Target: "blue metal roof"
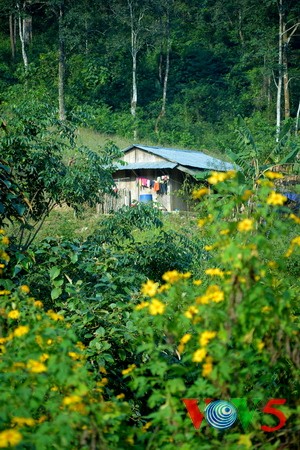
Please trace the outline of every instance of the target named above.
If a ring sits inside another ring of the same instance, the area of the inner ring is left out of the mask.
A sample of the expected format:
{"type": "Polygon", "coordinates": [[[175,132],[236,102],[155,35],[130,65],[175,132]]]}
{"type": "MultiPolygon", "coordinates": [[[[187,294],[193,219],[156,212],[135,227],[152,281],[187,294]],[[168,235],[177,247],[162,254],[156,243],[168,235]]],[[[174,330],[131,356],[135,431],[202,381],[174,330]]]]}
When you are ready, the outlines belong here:
{"type": "Polygon", "coordinates": [[[172,169],[177,166],[177,165],[178,164],[167,161],[147,162],[140,161],[142,162],[130,163],[124,165],[122,164],[116,164],[117,170],[128,170],[149,169],[172,169]]]}
{"type": "MultiPolygon", "coordinates": [[[[205,154],[205,153],[199,151],[185,150],[170,148],[151,146],[146,146],[138,144],[134,144],[124,150],[125,153],[134,148],[137,148],[153,154],[164,158],[171,162],[185,166],[200,169],[206,169],[220,171],[224,171],[233,170],[237,167],[229,163],[205,154]]],[[[145,168],[145,163],[141,163],[141,168],[145,168]]]]}

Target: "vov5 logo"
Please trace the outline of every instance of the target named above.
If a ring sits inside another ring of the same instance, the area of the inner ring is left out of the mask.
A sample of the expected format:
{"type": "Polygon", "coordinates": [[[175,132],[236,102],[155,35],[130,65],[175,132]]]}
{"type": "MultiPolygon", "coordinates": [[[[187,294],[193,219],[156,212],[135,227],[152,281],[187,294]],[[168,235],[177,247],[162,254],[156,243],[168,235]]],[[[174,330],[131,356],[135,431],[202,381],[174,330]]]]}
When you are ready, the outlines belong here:
{"type": "MultiPolygon", "coordinates": [[[[200,429],[203,419],[206,419],[209,425],[220,430],[224,430],[231,427],[236,421],[238,417],[245,431],[253,420],[254,412],[257,408],[260,399],[253,399],[254,410],[249,409],[246,398],[234,398],[229,401],[206,399],[204,401],[206,405],[203,414],[198,407],[198,399],[182,399],[182,400],[186,407],[195,429],[200,429]]],[[[272,427],[265,425],[261,425],[261,430],[268,432],[273,432],[282,428],[286,422],[286,418],[282,411],[274,407],[274,405],[282,405],[286,403],[286,399],[270,399],[262,409],[263,414],[269,414],[277,418],[277,425],[272,427]]]]}

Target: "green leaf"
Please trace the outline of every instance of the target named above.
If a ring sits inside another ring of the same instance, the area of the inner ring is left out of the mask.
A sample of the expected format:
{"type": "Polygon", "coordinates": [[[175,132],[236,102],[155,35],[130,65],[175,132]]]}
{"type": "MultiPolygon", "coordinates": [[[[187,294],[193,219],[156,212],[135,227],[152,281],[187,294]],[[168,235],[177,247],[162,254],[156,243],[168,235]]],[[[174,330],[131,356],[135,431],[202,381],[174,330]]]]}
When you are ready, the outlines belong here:
{"type": "Polygon", "coordinates": [[[56,300],[61,294],[62,293],[62,289],[59,287],[52,289],[51,294],[51,296],[52,300],[56,300]]]}
{"type": "Polygon", "coordinates": [[[51,268],[49,272],[50,278],[52,280],[53,280],[58,277],[61,271],[61,269],[57,266],[55,266],[51,268]]]}

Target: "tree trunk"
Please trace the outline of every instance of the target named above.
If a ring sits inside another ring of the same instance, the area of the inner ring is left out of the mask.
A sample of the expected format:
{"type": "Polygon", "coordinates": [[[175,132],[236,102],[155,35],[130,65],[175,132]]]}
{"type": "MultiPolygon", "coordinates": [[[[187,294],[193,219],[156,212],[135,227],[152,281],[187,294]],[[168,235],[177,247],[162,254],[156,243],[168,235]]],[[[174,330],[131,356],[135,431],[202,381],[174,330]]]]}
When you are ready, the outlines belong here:
{"type": "Polygon", "coordinates": [[[17,4],[18,12],[18,20],[19,30],[19,34],[21,45],[22,56],[25,70],[26,73],[28,69],[28,59],[26,51],[25,40],[25,19],[22,19],[21,16],[20,8],[19,4],[17,4]]]}
{"type": "Polygon", "coordinates": [[[15,59],[16,51],[16,22],[15,17],[11,14],[10,13],[9,19],[9,23],[10,39],[11,51],[11,55],[13,60],[15,59]]]}
{"type": "Polygon", "coordinates": [[[282,72],[283,64],[283,0],[279,0],[279,23],[278,56],[278,76],[277,91],[276,114],[276,142],[279,142],[279,139],[281,127],[281,106],[282,88],[283,76],[282,72]]]}
{"type": "MultiPolygon", "coordinates": [[[[139,30],[138,26],[141,21],[141,15],[139,19],[138,24],[135,24],[136,18],[134,13],[132,1],[128,0],[128,4],[130,15],[131,39],[132,68],[132,85],[131,108],[131,114],[135,122],[136,116],[136,111],[138,98],[137,79],[137,65],[138,43],[138,34],[139,30]]],[[[133,135],[135,141],[137,138],[137,128],[134,122],[134,128],[133,135]]]]}
{"type": "Polygon", "coordinates": [[[299,125],[300,108],[300,99],[299,101],[296,117],[295,133],[295,137],[296,136],[298,135],[299,125]]]}
{"type": "Polygon", "coordinates": [[[63,27],[63,20],[64,16],[63,3],[61,3],[59,9],[59,57],[58,80],[58,91],[59,113],[59,119],[63,121],[66,119],[65,102],[64,90],[65,86],[65,45],[63,27]]]}

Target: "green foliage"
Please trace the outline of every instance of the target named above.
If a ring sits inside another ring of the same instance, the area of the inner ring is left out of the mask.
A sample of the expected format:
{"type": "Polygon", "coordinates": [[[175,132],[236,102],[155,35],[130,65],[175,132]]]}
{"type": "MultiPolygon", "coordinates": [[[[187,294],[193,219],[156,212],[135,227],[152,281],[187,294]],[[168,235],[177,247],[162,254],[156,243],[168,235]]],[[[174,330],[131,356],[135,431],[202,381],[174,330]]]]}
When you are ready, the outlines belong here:
{"type": "MultiPolygon", "coordinates": [[[[0,140],[0,151],[6,155],[7,164],[12,168],[14,178],[19,188],[26,196],[29,207],[26,212],[27,223],[20,229],[19,244],[27,247],[32,241],[42,222],[54,206],[65,203],[77,210],[85,203],[94,206],[102,201],[103,194],[111,191],[113,184],[112,174],[113,170],[113,159],[119,156],[119,149],[113,144],[108,144],[101,156],[84,146],[77,147],[75,139],[75,128],[69,123],[57,120],[54,111],[46,104],[32,103],[28,100],[10,109],[6,108],[3,114],[6,118],[7,126],[1,131],[0,140]],[[24,227],[32,231],[24,238],[24,227]]],[[[2,221],[7,217],[4,210],[1,214],[2,221]]]]}

